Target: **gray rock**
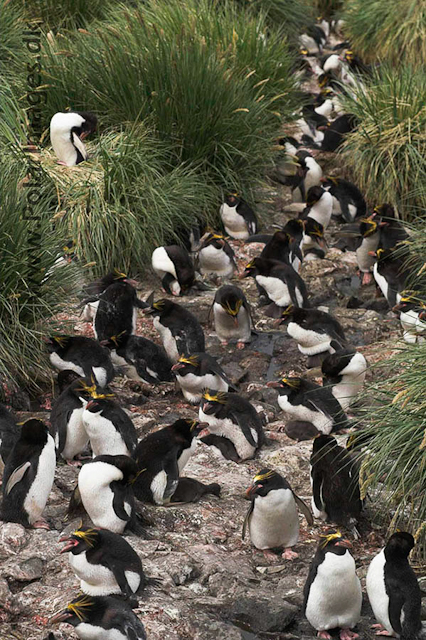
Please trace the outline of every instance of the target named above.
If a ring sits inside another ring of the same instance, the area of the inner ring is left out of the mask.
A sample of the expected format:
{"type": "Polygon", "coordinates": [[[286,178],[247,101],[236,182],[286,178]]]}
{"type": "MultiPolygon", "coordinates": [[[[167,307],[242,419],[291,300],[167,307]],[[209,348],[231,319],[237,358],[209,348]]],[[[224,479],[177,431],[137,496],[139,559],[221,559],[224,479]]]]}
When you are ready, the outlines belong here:
{"type": "Polygon", "coordinates": [[[298,608],[282,599],[282,597],[272,595],[268,598],[250,597],[238,597],[232,605],[228,615],[230,620],[235,624],[243,628],[256,633],[263,632],[276,632],[285,631],[294,621],[298,612],[298,608]]]}

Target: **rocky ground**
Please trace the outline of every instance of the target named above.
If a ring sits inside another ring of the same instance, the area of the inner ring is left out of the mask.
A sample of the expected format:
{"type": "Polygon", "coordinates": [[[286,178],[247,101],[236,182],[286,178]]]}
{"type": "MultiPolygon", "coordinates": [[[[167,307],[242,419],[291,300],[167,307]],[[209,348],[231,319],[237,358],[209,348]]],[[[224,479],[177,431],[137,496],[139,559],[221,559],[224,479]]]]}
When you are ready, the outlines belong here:
{"type": "MultiPolygon", "coordinates": [[[[306,373],[306,361],[284,329],[274,329],[272,320],[265,317],[255,304],[258,296],[252,279],[240,282],[252,303],[257,334],[248,347],[240,351],[233,346],[222,347],[207,321],[214,291],[194,292],[180,302],[195,313],[203,325],[207,339],[207,350],[219,358],[227,373],[264,416],[268,442],[257,459],[239,464],[225,460],[201,443],[185,470],[185,475],[207,482],[219,482],[222,488],[221,498],[209,496],[197,504],[166,507],[143,507],[153,519],[148,541],[129,534],[128,540],[140,554],[147,574],[161,579],[160,587],[149,586],[136,611],[145,625],[149,640],[212,640],[312,638],[315,634],[301,614],[303,585],[321,533],[326,527],[317,521],[311,528],[301,516],[301,533],[297,559],[270,563],[240,535],[248,504],[243,495],[256,471],[269,465],[286,476],[295,491],[310,502],[309,459],[312,443],[291,441],[283,432],[284,423],[276,401],[276,392],[264,385],[280,373],[306,373]]],[[[71,492],[76,483],[78,470],[60,463],[45,514],[52,527],[51,531],[29,530],[12,523],[0,523],[0,640],[16,639],[37,640],[48,637],[50,615],[62,608],[77,594],[79,584],[69,567],[66,555],[59,555],[61,534],[77,527],[80,520],[66,521],[66,512],[71,492]]],[[[364,354],[371,364],[386,357],[400,336],[399,323],[391,312],[381,314],[370,310],[345,308],[350,295],[360,295],[360,283],[356,273],[355,254],[329,248],[325,259],[302,265],[302,273],[312,297],[329,307],[343,325],[347,336],[364,354]]],[[[172,422],[179,415],[196,417],[198,411],[187,404],[173,384],[154,389],[117,378],[111,386],[132,418],[140,437],[155,428],[172,422]]],[[[366,510],[364,536],[355,542],[353,552],[363,584],[370,559],[383,544],[385,531],[370,503],[366,510]]],[[[269,192],[269,224],[286,222],[287,189],[269,192]]],[[[358,627],[361,638],[373,638],[371,610],[365,596],[362,619],[358,627]]],[[[259,244],[242,247],[235,243],[241,271],[248,259],[260,250],[259,244]]],[[[151,318],[139,317],[138,333],[158,340],[151,318]]],[[[72,318],[75,332],[91,336],[91,326],[80,321],[76,311],[72,318]]],[[[158,282],[153,279],[141,284],[140,297],[145,298],[152,289],[159,291],[158,282]]],[[[76,638],[69,626],[61,625],[55,631],[57,639],[76,638]]],[[[376,288],[372,285],[361,292],[364,298],[374,297],[376,288]]],[[[69,315],[57,318],[59,329],[69,315]]],[[[48,421],[48,411],[36,414],[48,421]]],[[[337,440],[344,442],[348,434],[340,434],[337,440]]],[[[335,239],[329,232],[330,247],[335,239]]],[[[46,397],[43,401],[48,408],[50,398],[46,397]]]]}

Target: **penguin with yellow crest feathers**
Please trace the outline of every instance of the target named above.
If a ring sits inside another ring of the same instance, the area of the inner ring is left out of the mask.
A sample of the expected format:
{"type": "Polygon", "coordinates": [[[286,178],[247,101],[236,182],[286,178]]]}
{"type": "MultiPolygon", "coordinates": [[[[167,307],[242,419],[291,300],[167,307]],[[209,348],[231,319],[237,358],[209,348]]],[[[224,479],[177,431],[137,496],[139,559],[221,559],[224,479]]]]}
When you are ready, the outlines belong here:
{"type": "Polygon", "coordinates": [[[252,209],[240,196],[236,191],[225,195],[224,201],[220,208],[220,215],[225,228],[226,233],[234,239],[245,240],[251,235],[257,233],[257,221],[255,213],[252,209]]]}
{"type": "Polygon", "coordinates": [[[73,371],[82,377],[87,376],[94,376],[97,384],[103,387],[110,383],[114,377],[114,370],[108,350],[99,344],[96,340],[83,336],[53,335],[47,341],[47,348],[51,364],[60,371],[67,370],[73,371]]]}
{"type": "Polygon", "coordinates": [[[232,285],[224,285],[217,290],[212,307],[216,334],[223,345],[226,346],[229,341],[237,341],[237,348],[242,349],[251,339],[251,332],[252,322],[250,306],[244,293],[239,287],[232,285]]]}
{"type": "Polygon", "coordinates": [[[193,404],[199,404],[204,389],[209,388],[220,391],[228,391],[229,388],[236,389],[214,357],[204,352],[181,356],[179,360],[172,368],[172,372],[174,372],[178,383],[186,400],[193,404]]]}
{"type": "Polygon", "coordinates": [[[199,251],[198,256],[200,266],[200,270],[203,275],[227,278],[231,278],[234,272],[237,268],[235,261],[235,255],[233,250],[223,235],[215,232],[209,232],[203,237],[199,251]]]}
{"type": "Polygon", "coordinates": [[[264,468],[254,476],[251,486],[247,489],[246,497],[252,501],[244,521],[242,536],[243,540],[248,527],[251,541],[256,548],[264,551],[266,557],[273,559],[277,558],[270,549],[284,549],[282,557],[290,560],[297,557],[297,553],[293,552],[290,548],[297,544],[299,537],[299,524],[297,506],[301,509],[309,524],[313,525],[313,518],[308,506],[295,494],[287,480],[274,470],[264,468]]]}

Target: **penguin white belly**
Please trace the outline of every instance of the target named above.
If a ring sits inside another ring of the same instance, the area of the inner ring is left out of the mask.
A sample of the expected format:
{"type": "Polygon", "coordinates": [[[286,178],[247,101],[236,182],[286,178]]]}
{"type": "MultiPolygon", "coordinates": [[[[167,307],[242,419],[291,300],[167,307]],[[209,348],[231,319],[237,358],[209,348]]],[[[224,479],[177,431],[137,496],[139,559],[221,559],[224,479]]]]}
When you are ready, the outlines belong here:
{"type": "Polygon", "coordinates": [[[182,376],[176,373],[176,378],[182,390],[184,397],[191,403],[199,403],[204,389],[213,389],[219,391],[228,391],[229,386],[220,376],[213,374],[207,374],[203,376],[198,376],[194,374],[189,374],[182,376]]]}
{"type": "Polygon", "coordinates": [[[83,321],[89,322],[92,321],[94,322],[99,303],[99,301],[95,301],[97,302],[91,302],[86,304],[83,310],[82,317],[83,321]]]}
{"type": "Polygon", "coordinates": [[[216,334],[221,341],[228,341],[234,339],[243,342],[249,342],[251,337],[251,331],[250,318],[248,313],[243,306],[238,313],[237,318],[238,323],[236,325],[234,318],[227,314],[219,303],[214,303],[213,307],[215,327],[216,334]]]}
{"type": "Polygon", "coordinates": [[[384,276],[379,273],[378,270],[377,265],[377,261],[374,265],[373,270],[374,277],[376,282],[380,289],[384,297],[388,300],[389,286],[387,281],[384,276]]]}
{"type": "MultiPolygon", "coordinates": [[[[324,504],[322,489],[323,487],[323,480],[321,483],[319,492],[321,505],[316,504],[313,495],[311,501],[311,506],[314,517],[321,519],[325,521],[327,518],[327,513],[321,508],[324,504]]],[[[312,468],[311,467],[310,479],[310,483],[312,491],[313,492],[312,468]]]]}
{"type": "MultiPolygon", "coordinates": [[[[84,465],[81,469],[78,478],[78,485],[83,505],[94,525],[120,534],[123,532],[127,522],[118,517],[115,512],[113,506],[114,494],[109,486],[111,482],[122,480],[123,476],[122,472],[118,468],[103,462],[96,462],[96,477],[92,471],[86,469],[90,464],[84,465]]],[[[123,508],[130,517],[131,511],[131,507],[128,503],[124,503],[123,508]]]]}
{"type": "Polygon", "coordinates": [[[55,473],[56,464],[55,443],[50,433],[47,437],[47,441],[40,455],[36,474],[23,503],[23,507],[28,516],[29,523],[32,524],[40,518],[44,509],[52,487],[55,473]]]}
{"type": "Polygon", "coordinates": [[[384,566],[386,561],[383,549],[379,554],[374,557],[369,567],[366,578],[366,588],[368,597],[375,617],[380,624],[390,633],[396,635],[392,627],[389,616],[389,597],[386,591],[384,576],[384,566]]]}
{"type": "Polygon", "coordinates": [[[213,245],[209,245],[200,251],[199,255],[201,274],[213,274],[224,277],[232,276],[234,270],[234,266],[230,258],[222,249],[218,250],[213,245]]]}
{"type": "Polygon", "coordinates": [[[250,517],[249,527],[250,537],[252,542],[255,547],[262,550],[280,547],[289,547],[293,546],[297,543],[299,536],[299,522],[297,510],[292,492],[288,489],[281,488],[276,490],[269,491],[266,496],[256,496],[253,511],[250,517]]]}
{"type": "Polygon", "coordinates": [[[75,372],[82,377],[84,377],[84,371],[82,367],[70,361],[63,360],[57,353],[50,353],[50,361],[53,366],[60,370],[71,370],[75,372]]]}
{"type": "Polygon", "coordinates": [[[360,618],[362,598],[361,584],[355,572],[355,562],[347,549],[343,557],[330,552],[326,553],[324,561],[318,566],[317,574],[310,587],[306,609],[306,616],[311,625],[317,630],[326,630],[338,627],[351,629],[357,624],[360,618]]]}
{"type": "Polygon", "coordinates": [[[65,460],[71,460],[85,449],[89,441],[89,438],[83,424],[83,415],[84,407],[74,409],[71,415],[66,428],[66,434],[65,445],[61,455],[65,460]]]}
{"type": "Polygon", "coordinates": [[[197,439],[193,438],[192,442],[190,447],[185,448],[178,459],[179,474],[181,474],[183,470],[190,458],[195,452],[197,447],[197,439]]]}
{"type": "Polygon", "coordinates": [[[59,131],[51,126],[50,133],[51,141],[53,150],[59,161],[63,162],[68,166],[75,166],[77,161],[77,151],[71,141],[70,130],[63,131],[59,131]]]}
{"type": "Polygon", "coordinates": [[[317,43],[316,42],[312,37],[306,34],[303,34],[299,36],[299,41],[301,48],[303,48],[307,50],[309,54],[316,54],[320,53],[320,50],[317,43]]]}
{"type": "Polygon", "coordinates": [[[308,218],[312,218],[323,226],[324,230],[328,227],[331,218],[333,207],[333,197],[329,192],[325,192],[319,201],[313,205],[308,214],[308,218]]]}
{"type": "Polygon", "coordinates": [[[246,240],[249,236],[249,232],[244,217],[237,213],[236,206],[230,207],[225,203],[223,203],[220,210],[220,214],[227,234],[236,239],[241,239],[246,240]]]}
{"type": "Polygon", "coordinates": [[[350,407],[354,398],[362,391],[365,375],[365,374],[359,378],[352,379],[349,375],[339,383],[332,387],[333,396],[338,400],[344,411],[350,407]]]}
{"type": "Polygon", "coordinates": [[[154,250],[152,257],[152,266],[157,275],[162,279],[166,273],[173,275],[177,280],[177,275],[174,263],[173,262],[168,255],[164,247],[159,247],[154,250]]]}
{"type": "Polygon", "coordinates": [[[371,272],[376,261],[375,257],[369,255],[369,251],[376,251],[379,243],[379,233],[375,233],[371,236],[363,238],[361,244],[356,251],[356,256],[358,265],[361,271],[366,273],[371,272]]]}
{"type": "Polygon", "coordinates": [[[83,592],[92,595],[107,595],[113,593],[122,593],[112,571],[106,567],[100,564],[92,564],[87,561],[85,552],[75,555],[70,552],[68,555],[70,565],[76,575],[81,581],[81,588],[83,592]]]}
{"type": "Polygon", "coordinates": [[[269,298],[279,306],[281,307],[285,307],[291,304],[291,299],[287,285],[287,284],[280,279],[268,276],[258,275],[255,278],[257,283],[265,289],[269,298]]]}
{"type": "MultiPolygon", "coordinates": [[[[218,419],[214,416],[205,414],[200,407],[199,412],[199,417],[200,421],[209,423],[209,431],[213,434],[224,437],[230,440],[234,445],[238,455],[243,460],[252,458],[256,452],[256,448],[249,443],[243,433],[239,425],[235,424],[228,418],[222,419],[218,419]]],[[[251,431],[254,442],[258,443],[258,434],[253,428],[251,431]]]]}
{"type": "Polygon", "coordinates": [[[328,99],[326,100],[325,100],[323,104],[318,107],[315,108],[315,112],[320,115],[323,115],[328,118],[331,113],[333,109],[333,104],[332,100],[328,99]]]}
{"type": "Polygon", "coordinates": [[[169,328],[162,325],[158,317],[155,317],[153,323],[154,326],[160,335],[165,350],[170,359],[173,363],[177,363],[180,357],[177,347],[175,338],[169,328]]]}
{"type": "Polygon", "coordinates": [[[330,351],[330,353],[334,353],[334,349],[330,348],[331,339],[327,334],[316,332],[312,330],[306,330],[293,322],[289,322],[287,329],[288,334],[297,341],[299,350],[306,355],[315,355],[326,351],[330,351]]]}
{"type": "Polygon", "coordinates": [[[333,425],[333,420],[319,411],[316,411],[309,408],[302,404],[297,405],[293,405],[289,402],[288,397],[284,395],[280,395],[278,398],[278,403],[282,410],[284,412],[290,417],[296,420],[311,422],[317,429],[323,433],[328,434],[331,432],[333,425]]]}
{"type": "Polygon", "coordinates": [[[94,367],[92,366],[93,375],[94,375],[96,381],[99,386],[104,387],[107,385],[107,373],[105,368],[103,367],[94,367]]]}
{"type": "Polygon", "coordinates": [[[126,360],[122,357],[118,355],[115,349],[114,349],[110,351],[111,359],[111,360],[114,366],[120,367],[124,367],[128,366],[128,364],[126,360]]]}
{"type": "Polygon", "coordinates": [[[342,213],[340,202],[335,196],[331,196],[333,197],[333,207],[332,211],[333,215],[338,215],[342,213]]]}
{"type": "Polygon", "coordinates": [[[131,455],[126,445],[122,436],[111,421],[100,415],[96,415],[85,409],[83,413],[83,423],[88,436],[89,436],[91,446],[94,458],[101,455],[131,455]]]}
{"type": "Polygon", "coordinates": [[[129,637],[126,631],[125,635],[117,629],[110,629],[108,630],[103,627],[99,626],[92,625],[84,622],[80,622],[77,626],[76,632],[78,636],[82,640],[127,640],[129,637]]]}
{"type": "Polygon", "coordinates": [[[166,489],[168,480],[166,472],[163,470],[155,475],[150,486],[154,502],[159,505],[162,505],[164,502],[164,493],[166,489]]]}
{"type": "Polygon", "coordinates": [[[306,175],[304,180],[305,186],[306,193],[312,186],[320,185],[320,181],[323,174],[322,169],[318,163],[312,158],[306,158],[305,162],[309,169],[306,175]]]}

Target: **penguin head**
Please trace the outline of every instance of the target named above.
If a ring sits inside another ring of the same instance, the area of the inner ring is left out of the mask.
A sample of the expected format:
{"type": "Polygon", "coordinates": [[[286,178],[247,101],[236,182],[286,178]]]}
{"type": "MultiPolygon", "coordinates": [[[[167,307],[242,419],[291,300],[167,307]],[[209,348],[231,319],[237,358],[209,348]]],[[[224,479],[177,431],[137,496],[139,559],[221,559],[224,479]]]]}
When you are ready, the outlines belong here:
{"type": "Polygon", "coordinates": [[[296,308],[295,306],[291,304],[282,309],[281,317],[277,319],[276,323],[276,326],[283,324],[289,320],[292,316],[296,308]]]}
{"type": "Polygon", "coordinates": [[[226,285],[217,291],[215,300],[219,303],[222,308],[227,315],[234,319],[235,324],[238,324],[238,315],[244,300],[242,291],[235,287],[230,287],[226,285]]]}
{"type": "Polygon", "coordinates": [[[374,210],[374,214],[381,217],[390,218],[395,218],[395,211],[394,207],[390,204],[389,203],[385,203],[383,204],[375,207],[374,210]]]}
{"type": "Polygon", "coordinates": [[[65,542],[67,543],[62,549],[60,553],[72,552],[74,556],[96,547],[100,542],[100,534],[99,529],[97,529],[85,526],[80,526],[77,530],[73,531],[69,536],[65,536],[60,538],[59,542],[65,542]]]}
{"type": "Polygon", "coordinates": [[[49,353],[60,353],[64,351],[67,347],[72,336],[62,335],[55,335],[46,339],[46,346],[49,353]]]}
{"type": "MultiPolygon", "coordinates": [[[[115,395],[98,386],[93,376],[90,378],[82,378],[74,382],[72,388],[75,395],[80,398],[83,402],[88,403],[98,401],[109,401],[113,399],[115,395]]],[[[95,409],[92,413],[96,413],[95,409]]]]}
{"type": "Polygon", "coordinates": [[[340,380],[340,372],[348,366],[355,355],[357,353],[355,349],[340,349],[334,353],[327,356],[322,363],[323,384],[337,384],[340,380]]]}
{"type": "Polygon", "coordinates": [[[308,218],[305,220],[304,233],[312,238],[316,242],[321,246],[325,246],[324,228],[323,225],[313,218],[308,218]]]}
{"type": "Polygon", "coordinates": [[[73,240],[69,240],[62,248],[63,256],[65,260],[69,263],[76,259],[75,248],[77,243],[73,240]]]}
{"type": "Polygon", "coordinates": [[[199,355],[194,353],[190,355],[184,355],[180,357],[178,362],[172,366],[171,370],[176,373],[180,376],[185,376],[189,374],[195,374],[199,372],[201,361],[199,355]]]}
{"type": "Polygon", "coordinates": [[[407,559],[411,551],[415,545],[415,539],[409,532],[396,531],[389,539],[385,547],[384,553],[387,560],[394,559],[407,559]]]}
{"type": "Polygon", "coordinates": [[[215,415],[217,411],[219,411],[222,406],[226,404],[228,395],[227,393],[209,389],[204,391],[201,401],[200,406],[201,410],[207,415],[215,415]]]}
{"type": "Polygon", "coordinates": [[[249,262],[246,266],[245,269],[240,276],[240,280],[241,279],[251,276],[254,277],[259,273],[257,265],[258,258],[255,258],[249,262]]]}
{"type": "Polygon", "coordinates": [[[138,475],[138,467],[135,461],[127,455],[110,455],[106,454],[98,456],[88,463],[86,464],[92,464],[98,462],[103,462],[114,466],[122,472],[123,476],[122,482],[125,484],[132,484],[138,475]]]}
{"type": "Polygon", "coordinates": [[[210,245],[219,250],[224,248],[227,243],[225,236],[222,234],[212,231],[205,236],[201,246],[200,250],[210,245]]]}
{"type": "Polygon", "coordinates": [[[316,454],[321,451],[325,456],[326,450],[331,449],[337,446],[337,441],[333,436],[325,434],[320,434],[314,438],[313,442],[313,446],[312,453],[316,454]]]}
{"type": "Polygon", "coordinates": [[[426,315],[426,304],[417,297],[416,292],[412,291],[402,291],[401,294],[401,299],[399,303],[392,308],[393,313],[407,312],[414,309],[420,311],[419,317],[422,318],[426,315]]]}
{"type": "Polygon", "coordinates": [[[318,550],[322,552],[324,555],[328,552],[332,552],[336,555],[344,555],[348,549],[352,547],[350,541],[344,538],[339,530],[331,530],[325,534],[320,536],[321,539],[319,543],[318,550]]]}
{"type": "Polygon", "coordinates": [[[89,400],[85,407],[85,410],[90,412],[91,414],[99,417],[102,416],[102,413],[111,406],[111,400],[107,398],[101,398],[99,397],[95,399],[93,398],[89,400]]]}
{"type": "Polygon", "coordinates": [[[39,445],[47,442],[47,440],[49,433],[48,427],[40,420],[31,418],[22,423],[16,423],[21,427],[21,431],[20,440],[28,444],[39,445]]]}
{"type": "Polygon", "coordinates": [[[87,136],[96,131],[97,125],[97,118],[95,114],[91,112],[76,112],[84,119],[80,127],[74,127],[73,129],[79,136],[81,140],[84,140],[87,136]]]}
{"type": "Polygon", "coordinates": [[[75,627],[82,623],[88,621],[96,605],[95,601],[89,595],[81,594],[69,603],[66,608],[53,616],[50,620],[50,624],[65,622],[75,627]]]}
{"type": "Polygon", "coordinates": [[[127,331],[123,331],[119,333],[110,337],[109,339],[101,341],[100,344],[110,350],[118,350],[124,348],[130,337],[130,335],[127,331]]]}
{"type": "Polygon", "coordinates": [[[182,440],[182,439],[186,442],[191,443],[193,438],[198,436],[198,435],[203,429],[207,427],[206,423],[199,422],[198,420],[188,419],[178,419],[171,425],[169,425],[169,429],[176,435],[178,439],[182,440]]]}
{"type": "Polygon", "coordinates": [[[306,206],[310,207],[312,206],[319,201],[325,192],[323,188],[321,186],[317,185],[316,186],[310,187],[310,188],[307,194],[306,206]]]}
{"type": "Polygon", "coordinates": [[[275,471],[268,468],[264,468],[255,475],[250,486],[246,492],[246,498],[254,500],[258,496],[264,497],[272,490],[286,488],[286,484],[283,477],[275,471]]]}
{"type": "Polygon", "coordinates": [[[164,298],[162,298],[153,303],[148,307],[142,310],[144,314],[153,315],[167,315],[177,306],[172,302],[164,298]]]}
{"type": "Polygon", "coordinates": [[[267,383],[267,387],[273,388],[277,389],[280,396],[285,395],[287,396],[293,394],[298,393],[301,387],[302,379],[297,377],[293,377],[285,378],[285,377],[277,381],[272,381],[267,383]]]}
{"type": "Polygon", "coordinates": [[[361,235],[365,238],[372,236],[378,229],[378,222],[374,220],[371,218],[364,218],[366,219],[361,219],[360,224],[360,231],[361,235]]]}
{"type": "Polygon", "coordinates": [[[320,179],[320,180],[324,189],[329,189],[334,186],[337,186],[339,182],[339,178],[332,176],[325,176],[320,179]]]}
{"type": "Polygon", "coordinates": [[[349,63],[353,62],[355,56],[354,55],[353,51],[349,50],[346,50],[343,57],[345,58],[343,59],[349,63]]]}
{"type": "Polygon", "coordinates": [[[282,230],[289,234],[292,240],[300,240],[303,234],[305,226],[303,219],[295,218],[297,219],[292,219],[288,221],[282,230]]]}
{"type": "Polygon", "coordinates": [[[234,191],[229,191],[225,196],[225,202],[228,206],[233,207],[237,206],[238,205],[240,201],[240,197],[238,192],[234,191]]]}

